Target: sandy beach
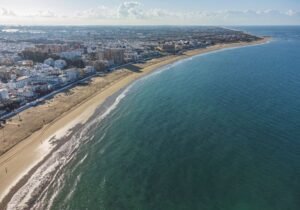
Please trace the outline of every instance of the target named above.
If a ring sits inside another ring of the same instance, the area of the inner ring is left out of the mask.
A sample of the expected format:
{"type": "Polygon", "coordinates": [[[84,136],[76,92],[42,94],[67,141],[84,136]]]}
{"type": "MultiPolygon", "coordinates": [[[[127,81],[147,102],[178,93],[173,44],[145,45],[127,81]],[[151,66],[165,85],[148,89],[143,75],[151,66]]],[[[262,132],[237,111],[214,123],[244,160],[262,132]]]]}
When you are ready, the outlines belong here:
{"type": "Polygon", "coordinates": [[[142,64],[135,64],[116,71],[103,77],[93,78],[89,85],[85,86],[75,87],[67,92],[59,94],[44,104],[27,110],[20,114],[22,121],[19,120],[19,116],[14,117],[8,124],[7,130],[2,131],[4,132],[2,142],[0,139],[0,144],[6,145],[0,149],[0,187],[0,209],[5,209],[8,202],[14,193],[22,184],[18,183],[31,169],[44,159],[56,147],[49,141],[54,137],[57,139],[64,136],[69,130],[79,124],[83,124],[91,118],[97,109],[102,104],[112,95],[123,89],[138,79],[162,67],[173,63],[177,61],[198,55],[223,49],[262,44],[268,42],[271,38],[265,38],[259,41],[248,43],[238,43],[214,45],[210,47],[188,51],[181,55],[175,55],[154,59],[142,64]]]}

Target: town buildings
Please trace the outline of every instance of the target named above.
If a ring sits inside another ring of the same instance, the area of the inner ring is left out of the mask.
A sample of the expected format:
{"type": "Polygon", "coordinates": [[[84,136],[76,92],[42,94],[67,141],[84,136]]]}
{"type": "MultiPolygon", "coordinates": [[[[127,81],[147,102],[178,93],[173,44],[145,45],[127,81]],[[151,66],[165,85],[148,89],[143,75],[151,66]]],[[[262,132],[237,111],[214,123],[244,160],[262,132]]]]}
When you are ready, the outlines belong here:
{"type": "Polygon", "coordinates": [[[40,97],[73,83],[81,79],[94,74],[98,71],[108,72],[117,67],[129,63],[142,61],[162,56],[181,53],[186,50],[206,47],[214,44],[221,43],[248,41],[252,41],[259,38],[242,32],[216,27],[128,27],[67,27],[11,26],[0,26],[0,118],[4,114],[10,111],[7,104],[13,103],[21,106],[40,97]]]}

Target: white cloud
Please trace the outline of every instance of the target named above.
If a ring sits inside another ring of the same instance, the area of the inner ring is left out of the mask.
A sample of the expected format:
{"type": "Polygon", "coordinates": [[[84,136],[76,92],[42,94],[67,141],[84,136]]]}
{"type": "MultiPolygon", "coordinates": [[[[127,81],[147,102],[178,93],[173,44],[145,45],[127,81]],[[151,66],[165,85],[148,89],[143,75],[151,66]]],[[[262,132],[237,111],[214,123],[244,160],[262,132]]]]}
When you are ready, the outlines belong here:
{"type": "Polygon", "coordinates": [[[105,6],[100,6],[98,7],[89,9],[77,12],[76,11],[75,17],[84,18],[93,18],[108,19],[116,18],[117,14],[116,10],[109,8],[105,6]]]}
{"type": "Polygon", "coordinates": [[[0,17],[3,16],[9,17],[12,16],[16,16],[16,14],[11,10],[4,8],[0,8],[0,17]]]}
{"type": "Polygon", "coordinates": [[[288,10],[285,14],[292,17],[293,16],[299,15],[300,13],[290,9],[291,10],[288,10]]]}
{"type": "Polygon", "coordinates": [[[118,11],[118,17],[121,18],[145,18],[145,12],[142,10],[141,5],[139,2],[133,1],[129,1],[131,2],[124,2],[119,6],[118,11]]]}
{"type": "Polygon", "coordinates": [[[152,9],[147,11],[146,16],[149,18],[164,18],[168,17],[181,18],[185,18],[183,17],[187,14],[183,13],[175,13],[164,9],[156,8],[157,9],[152,9]]]}
{"type": "Polygon", "coordinates": [[[49,10],[43,10],[45,11],[40,10],[40,11],[35,12],[37,13],[30,14],[27,16],[34,17],[48,18],[52,18],[59,17],[58,15],[53,12],[49,10]]]}
{"type": "Polygon", "coordinates": [[[105,6],[100,6],[96,8],[93,8],[82,11],[76,13],[75,17],[84,18],[89,18],[110,19],[150,19],[154,18],[173,17],[178,17],[181,15],[174,13],[173,13],[167,10],[161,9],[159,8],[146,10],[142,8],[142,5],[138,2],[133,1],[129,2],[124,2],[117,8],[109,8],[105,6]]]}
{"type": "Polygon", "coordinates": [[[48,23],[51,22],[59,23],[90,24],[111,24],[109,23],[118,24],[124,24],[128,23],[133,24],[211,24],[245,24],[249,23],[253,24],[284,23],[283,21],[290,22],[299,22],[300,13],[294,10],[282,11],[272,9],[258,10],[232,10],[210,11],[187,12],[181,11],[175,11],[159,8],[145,8],[139,1],[126,1],[115,7],[99,6],[99,7],[87,9],[67,14],[69,15],[59,14],[49,10],[41,11],[36,11],[35,13],[25,14],[15,13],[15,12],[4,8],[0,8],[0,20],[11,19],[22,20],[22,23],[26,21],[30,23],[31,20],[48,23]]]}

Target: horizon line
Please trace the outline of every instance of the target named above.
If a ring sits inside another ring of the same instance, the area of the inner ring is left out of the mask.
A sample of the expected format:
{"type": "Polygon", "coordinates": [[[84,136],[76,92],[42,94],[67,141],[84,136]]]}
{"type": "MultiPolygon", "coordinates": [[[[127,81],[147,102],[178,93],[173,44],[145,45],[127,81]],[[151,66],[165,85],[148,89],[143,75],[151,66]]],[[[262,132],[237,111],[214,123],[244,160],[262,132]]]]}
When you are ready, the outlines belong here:
{"type": "Polygon", "coordinates": [[[144,26],[142,27],[148,26],[149,27],[153,26],[158,27],[164,27],[168,26],[177,27],[195,27],[199,26],[214,27],[229,27],[233,26],[236,27],[243,26],[247,26],[252,27],[250,26],[261,27],[284,26],[300,26],[300,24],[249,24],[231,24],[227,25],[221,24],[194,24],[190,25],[176,24],[129,24],[80,24],[1,24],[0,22],[0,27],[10,27],[12,26],[17,27],[33,27],[37,26],[56,27],[61,27],[65,26],[72,27],[119,27],[139,27],[144,26]]]}

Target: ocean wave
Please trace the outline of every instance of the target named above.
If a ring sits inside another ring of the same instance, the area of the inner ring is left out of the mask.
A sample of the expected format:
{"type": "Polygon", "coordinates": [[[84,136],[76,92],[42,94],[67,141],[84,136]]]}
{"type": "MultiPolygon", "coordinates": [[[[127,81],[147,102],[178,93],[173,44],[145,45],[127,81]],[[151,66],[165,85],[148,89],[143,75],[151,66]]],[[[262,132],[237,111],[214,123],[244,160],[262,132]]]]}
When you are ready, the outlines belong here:
{"type": "MultiPolygon", "coordinates": [[[[7,210],[43,209],[50,209],[55,199],[64,186],[64,175],[63,170],[76,155],[80,145],[90,140],[93,136],[90,130],[108,116],[112,111],[116,109],[119,104],[126,96],[131,87],[131,84],[121,92],[115,99],[112,104],[105,108],[104,111],[97,116],[93,116],[89,121],[78,130],[73,129],[73,133],[69,134],[70,135],[63,138],[70,138],[65,143],[56,150],[52,152],[50,156],[43,163],[31,176],[28,180],[13,196],[7,206],[7,210]],[[47,191],[51,185],[51,196],[49,191],[47,191]]],[[[87,157],[86,154],[75,166],[82,164],[87,157]]],[[[55,142],[59,143],[63,139],[55,139],[55,142]]],[[[76,181],[79,182],[80,178],[76,181]]]]}
{"type": "Polygon", "coordinates": [[[73,186],[74,187],[71,187],[70,191],[67,195],[63,202],[65,204],[70,200],[76,189],[79,182],[80,182],[82,174],[79,174],[76,178],[75,182],[73,186]]]}
{"type": "Polygon", "coordinates": [[[47,33],[45,31],[37,30],[23,30],[15,28],[11,28],[7,29],[3,29],[0,31],[7,33],[24,33],[39,34],[43,34],[47,33]]]}

